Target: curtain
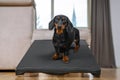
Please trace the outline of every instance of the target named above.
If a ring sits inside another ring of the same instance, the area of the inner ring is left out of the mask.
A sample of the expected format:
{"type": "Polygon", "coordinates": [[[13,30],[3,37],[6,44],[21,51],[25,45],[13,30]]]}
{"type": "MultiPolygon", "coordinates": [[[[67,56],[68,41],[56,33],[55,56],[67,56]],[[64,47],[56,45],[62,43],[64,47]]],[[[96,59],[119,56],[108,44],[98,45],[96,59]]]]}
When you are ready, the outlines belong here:
{"type": "Polygon", "coordinates": [[[115,66],[114,52],[113,45],[112,37],[110,17],[110,5],[109,0],[92,0],[91,13],[91,48],[94,55],[98,64],[102,67],[107,68],[114,68],[115,66]]]}

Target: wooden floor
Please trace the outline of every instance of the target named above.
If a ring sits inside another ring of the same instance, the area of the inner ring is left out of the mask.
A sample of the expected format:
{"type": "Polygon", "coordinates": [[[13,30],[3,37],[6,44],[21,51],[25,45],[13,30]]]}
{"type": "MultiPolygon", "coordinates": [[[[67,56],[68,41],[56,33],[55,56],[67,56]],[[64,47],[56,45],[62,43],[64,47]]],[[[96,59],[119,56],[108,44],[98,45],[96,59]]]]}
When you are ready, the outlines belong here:
{"type": "Polygon", "coordinates": [[[16,77],[15,72],[0,72],[0,80],[120,80],[120,69],[102,69],[101,76],[100,78],[94,78],[90,73],[86,73],[85,72],[84,77],[81,77],[81,73],[71,73],[63,75],[50,75],[42,73],[39,73],[38,75],[34,73],[35,74],[31,73],[33,74],[27,73],[22,76],[17,76],[16,77]]]}

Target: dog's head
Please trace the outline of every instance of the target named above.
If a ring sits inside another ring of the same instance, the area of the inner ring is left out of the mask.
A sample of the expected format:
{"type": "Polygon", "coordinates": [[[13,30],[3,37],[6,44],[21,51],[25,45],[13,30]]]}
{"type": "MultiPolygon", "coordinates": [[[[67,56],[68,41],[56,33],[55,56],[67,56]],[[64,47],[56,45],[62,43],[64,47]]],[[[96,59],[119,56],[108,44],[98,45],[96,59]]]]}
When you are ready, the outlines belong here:
{"type": "Polygon", "coordinates": [[[53,30],[51,29],[55,28],[57,34],[62,34],[65,29],[68,31],[70,31],[71,30],[73,26],[68,17],[64,15],[59,15],[55,16],[50,22],[49,25],[49,30],[53,30]]]}

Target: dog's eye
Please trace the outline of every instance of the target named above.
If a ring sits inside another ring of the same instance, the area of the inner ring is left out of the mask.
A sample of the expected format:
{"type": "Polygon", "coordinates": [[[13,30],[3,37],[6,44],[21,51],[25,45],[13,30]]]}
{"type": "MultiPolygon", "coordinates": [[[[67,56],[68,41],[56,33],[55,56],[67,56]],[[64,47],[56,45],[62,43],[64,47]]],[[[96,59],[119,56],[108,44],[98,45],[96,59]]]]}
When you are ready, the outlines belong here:
{"type": "Polygon", "coordinates": [[[64,19],[62,19],[63,24],[66,24],[68,22],[64,19]]]}
{"type": "Polygon", "coordinates": [[[59,18],[55,18],[55,19],[56,24],[59,20],[59,18]]]}
{"type": "Polygon", "coordinates": [[[66,23],[67,22],[63,22],[64,26],[66,23]]]}

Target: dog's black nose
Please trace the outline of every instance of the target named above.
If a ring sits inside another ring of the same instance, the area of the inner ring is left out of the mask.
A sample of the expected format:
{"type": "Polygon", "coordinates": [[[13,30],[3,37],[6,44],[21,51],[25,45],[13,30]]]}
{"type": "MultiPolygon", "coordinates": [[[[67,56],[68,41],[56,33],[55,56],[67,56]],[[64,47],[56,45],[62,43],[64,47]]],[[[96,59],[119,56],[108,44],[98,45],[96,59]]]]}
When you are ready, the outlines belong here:
{"type": "Polygon", "coordinates": [[[58,29],[61,29],[61,26],[58,26],[58,29]]]}

